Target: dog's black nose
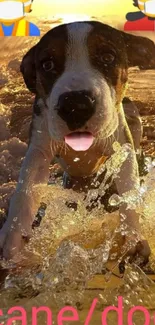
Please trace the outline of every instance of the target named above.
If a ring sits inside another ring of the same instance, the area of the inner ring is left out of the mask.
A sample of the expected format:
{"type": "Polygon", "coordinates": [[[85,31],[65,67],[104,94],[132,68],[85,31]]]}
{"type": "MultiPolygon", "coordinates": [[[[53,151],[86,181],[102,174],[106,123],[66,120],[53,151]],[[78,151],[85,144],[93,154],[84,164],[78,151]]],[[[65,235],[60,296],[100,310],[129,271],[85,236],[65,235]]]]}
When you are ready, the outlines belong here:
{"type": "Polygon", "coordinates": [[[90,91],[73,91],[71,92],[67,92],[63,94],[59,97],[57,108],[58,114],[67,124],[70,130],[73,131],[84,126],[87,121],[92,117],[95,112],[95,99],[90,91]]]}

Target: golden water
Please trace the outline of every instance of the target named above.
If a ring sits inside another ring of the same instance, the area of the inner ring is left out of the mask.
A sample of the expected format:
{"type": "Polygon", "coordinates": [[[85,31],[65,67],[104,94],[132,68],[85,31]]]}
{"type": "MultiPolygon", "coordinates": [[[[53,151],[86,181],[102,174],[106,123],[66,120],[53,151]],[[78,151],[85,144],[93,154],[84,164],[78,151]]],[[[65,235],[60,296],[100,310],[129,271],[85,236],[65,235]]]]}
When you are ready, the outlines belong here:
{"type": "MultiPolygon", "coordinates": [[[[98,325],[102,324],[101,318],[102,312],[106,306],[117,305],[117,297],[122,296],[124,300],[124,321],[123,325],[127,325],[127,311],[133,306],[141,305],[147,307],[153,317],[155,306],[155,283],[134,263],[127,266],[123,279],[118,271],[118,264],[124,253],[121,243],[121,236],[131,231],[125,227],[125,221],[123,217],[120,222],[117,212],[106,213],[101,205],[91,211],[86,210],[86,206],[94,194],[92,190],[85,201],[83,194],[78,194],[71,190],[64,190],[60,183],[49,185],[44,189],[43,201],[47,204],[46,215],[43,219],[40,227],[35,229],[32,239],[23,252],[14,261],[7,263],[3,261],[0,265],[9,272],[2,284],[0,296],[0,308],[7,314],[8,307],[17,306],[22,306],[27,310],[28,324],[31,324],[31,309],[35,306],[49,306],[53,313],[53,324],[57,324],[56,318],[60,309],[66,305],[75,306],[79,313],[80,320],[77,324],[84,324],[93,299],[97,298],[98,302],[89,325],[98,325]],[[77,209],[67,207],[66,201],[77,203],[77,209]]],[[[150,262],[151,268],[154,269],[155,232],[154,228],[155,206],[155,190],[154,185],[155,173],[154,162],[148,159],[147,164],[149,172],[142,187],[135,193],[127,193],[122,199],[115,195],[111,199],[112,206],[124,200],[131,206],[135,206],[141,215],[143,233],[149,241],[152,251],[150,262]]],[[[115,144],[116,153],[107,164],[107,177],[110,177],[111,173],[118,172],[121,165],[128,155],[128,146],[119,147],[115,144]]],[[[143,313],[135,313],[134,324],[138,325],[145,324],[143,313]]],[[[118,323],[116,313],[112,312],[108,315],[110,325],[118,323]]],[[[39,325],[46,325],[46,320],[41,312],[38,321],[39,325]]],[[[102,183],[98,190],[105,188],[102,183]]],[[[21,324],[20,321],[13,324],[21,324]]]]}

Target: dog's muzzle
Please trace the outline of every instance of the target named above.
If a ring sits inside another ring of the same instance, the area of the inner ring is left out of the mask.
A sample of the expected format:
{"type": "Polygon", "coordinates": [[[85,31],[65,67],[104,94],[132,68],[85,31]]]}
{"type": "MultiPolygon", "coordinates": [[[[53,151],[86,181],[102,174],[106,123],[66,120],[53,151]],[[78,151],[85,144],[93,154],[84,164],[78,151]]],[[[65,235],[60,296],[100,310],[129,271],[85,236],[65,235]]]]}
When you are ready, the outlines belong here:
{"type": "Polygon", "coordinates": [[[67,92],[60,95],[56,109],[58,113],[58,114],[67,124],[68,128],[72,131],[73,131],[84,126],[88,120],[92,117],[95,112],[96,102],[91,92],[87,91],[73,91],[71,92],[67,92]]]}

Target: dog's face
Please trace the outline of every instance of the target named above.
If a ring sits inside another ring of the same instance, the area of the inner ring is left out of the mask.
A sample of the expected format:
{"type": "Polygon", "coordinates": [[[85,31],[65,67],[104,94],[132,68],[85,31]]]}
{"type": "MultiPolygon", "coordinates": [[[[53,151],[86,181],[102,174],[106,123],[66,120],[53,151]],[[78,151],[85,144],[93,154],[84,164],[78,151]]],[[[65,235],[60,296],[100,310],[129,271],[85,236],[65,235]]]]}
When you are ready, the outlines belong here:
{"type": "Polygon", "coordinates": [[[94,139],[108,138],[116,129],[118,125],[118,111],[123,98],[127,80],[127,73],[128,67],[135,66],[140,66],[144,68],[150,68],[155,67],[155,48],[154,43],[150,40],[142,37],[138,37],[124,33],[102,23],[89,21],[91,22],[77,22],[59,26],[51,30],[42,38],[38,44],[29,51],[23,59],[21,70],[28,88],[44,101],[48,117],[49,132],[54,139],[61,141],[65,141],[76,150],[88,150],[94,139]]]}

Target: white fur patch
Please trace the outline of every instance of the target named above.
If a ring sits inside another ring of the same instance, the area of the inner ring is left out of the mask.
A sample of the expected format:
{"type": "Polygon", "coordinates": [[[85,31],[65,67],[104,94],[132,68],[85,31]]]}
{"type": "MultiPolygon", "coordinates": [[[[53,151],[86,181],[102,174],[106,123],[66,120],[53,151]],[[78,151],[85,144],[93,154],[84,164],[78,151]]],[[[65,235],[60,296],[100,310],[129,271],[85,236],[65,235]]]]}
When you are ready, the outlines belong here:
{"type": "Polygon", "coordinates": [[[80,24],[76,23],[74,24],[68,25],[67,29],[68,33],[68,39],[67,54],[66,67],[66,71],[71,70],[73,70],[75,73],[79,71],[85,70],[86,68],[90,69],[89,56],[88,49],[86,45],[87,39],[88,36],[93,27],[89,24],[83,23],[80,24]]]}

